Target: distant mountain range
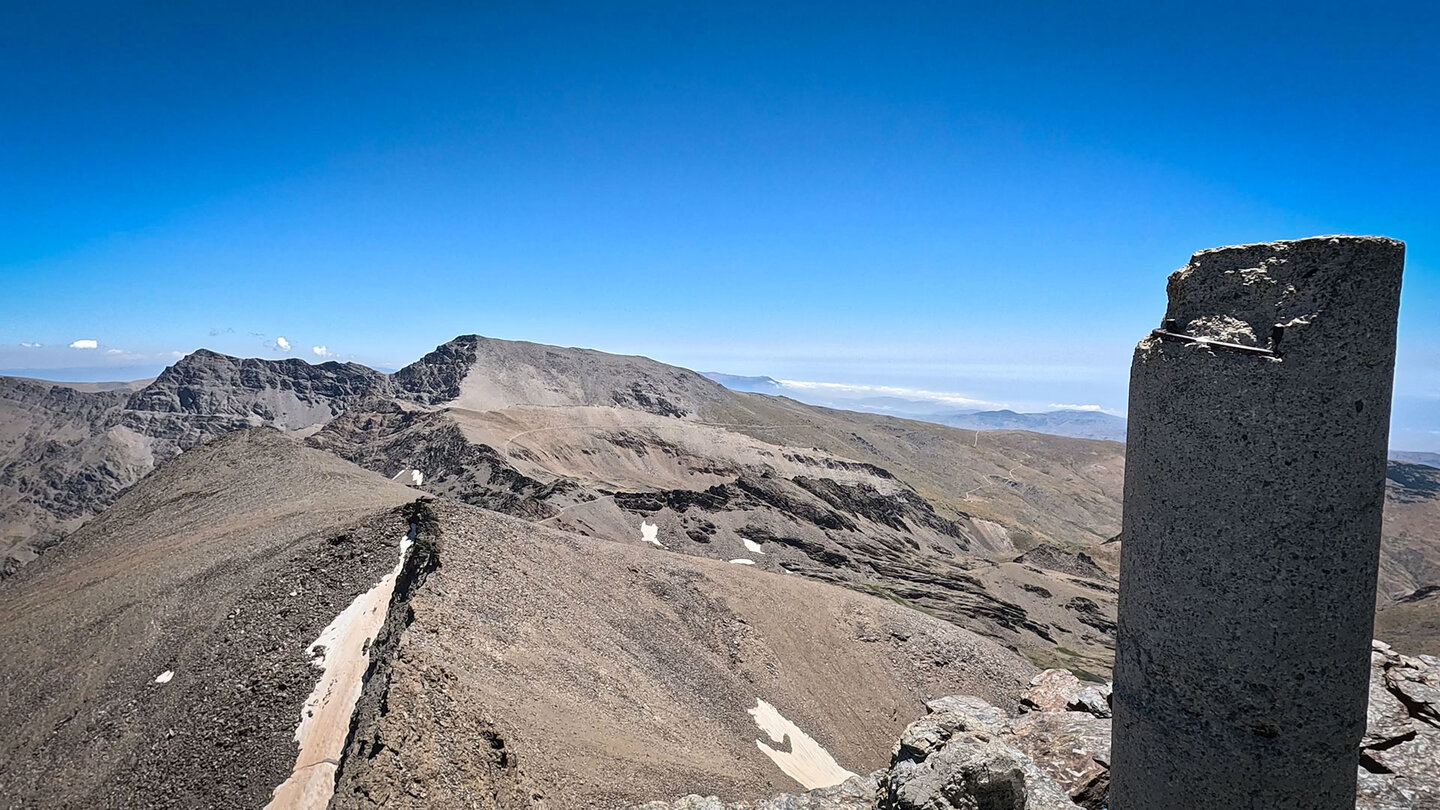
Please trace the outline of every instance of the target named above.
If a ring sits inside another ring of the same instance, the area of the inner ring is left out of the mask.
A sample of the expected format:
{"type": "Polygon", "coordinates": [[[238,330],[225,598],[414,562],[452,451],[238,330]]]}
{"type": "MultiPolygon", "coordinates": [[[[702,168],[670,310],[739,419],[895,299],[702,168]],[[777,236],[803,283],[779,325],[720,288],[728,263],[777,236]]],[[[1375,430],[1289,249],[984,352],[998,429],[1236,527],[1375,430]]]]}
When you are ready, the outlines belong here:
{"type": "MultiPolygon", "coordinates": [[[[944,408],[935,400],[889,396],[850,396],[826,395],[825,389],[793,384],[767,376],[745,376],[703,371],[704,376],[734,391],[783,396],[811,405],[907,418],[971,430],[1023,430],[1053,435],[1125,442],[1127,419],[1097,410],[1059,409],[1041,412],[1017,412],[1009,409],[989,410],[961,410],[944,408]]],[[[1389,459],[1440,468],[1440,453],[1392,450],[1389,459]]]]}
{"type": "Polygon", "coordinates": [[[1440,453],[1432,452],[1392,451],[1389,455],[1391,459],[1415,464],[1419,464],[1431,467],[1440,468],[1440,453]]]}
{"type": "Polygon", "coordinates": [[[1125,418],[1094,410],[1060,409],[1045,412],[1023,413],[1005,409],[998,410],[956,409],[934,399],[910,398],[892,395],[874,396],[850,396],[828,395],[821,389],[787,383],[767,376],[742,376],[704,371],[704,376],[732,390],[788,397],[804,403],[834,408],[903,417],[971,430],[1023,430],[1067,437],[1125,441],[1127,424],[1125,418]]]}

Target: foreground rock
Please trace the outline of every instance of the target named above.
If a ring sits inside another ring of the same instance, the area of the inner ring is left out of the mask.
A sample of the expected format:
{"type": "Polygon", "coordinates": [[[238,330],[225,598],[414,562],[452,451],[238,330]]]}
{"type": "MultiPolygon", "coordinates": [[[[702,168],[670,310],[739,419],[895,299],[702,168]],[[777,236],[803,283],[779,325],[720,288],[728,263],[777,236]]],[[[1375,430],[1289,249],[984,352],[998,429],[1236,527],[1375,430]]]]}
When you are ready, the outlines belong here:
{"type": "Polygon", "coordinates": [[[1367,730],[1361,744],[1359,796],[1356,807],[1380,809],[1440,807],[1440,659],[1427,655],[1412,657],[1397,653],[1387,644],[1376,640],[1373,647],[1367,730]]]}
{"type": "MultiPolygon", "coordinates": [[[[651,802],[638,810],[969,810],[974,807],[1001,810],[1102,810],[1108,802],[1111,722],[1108,685],[1084,683],[1068,671],[1052,669],[1035,676],[1020,699],[1020,710],[1014,713],[972,696],[945,697],[927,702],[928,715],[906,727],[887,768],[827,789],[796,795],[786,794],[754,802],[725,803],[714,797],[689,796],[673,802],[651,802]]],[[[1356,810],[1429,810],[1440,806],[1440,660],[1428,655],[1412,657],[1397,653],[1388,644],[1375,641],[1367,729],[1361,748],[1356,810]]]]}

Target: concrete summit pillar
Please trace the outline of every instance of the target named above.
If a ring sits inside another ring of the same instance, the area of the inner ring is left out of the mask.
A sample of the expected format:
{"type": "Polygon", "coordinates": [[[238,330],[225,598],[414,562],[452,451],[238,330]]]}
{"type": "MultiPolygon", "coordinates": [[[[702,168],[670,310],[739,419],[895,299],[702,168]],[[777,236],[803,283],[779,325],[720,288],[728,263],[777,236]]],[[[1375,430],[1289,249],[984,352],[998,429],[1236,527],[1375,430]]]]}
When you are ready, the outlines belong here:
{"type": "Polygon", "coordinates": [[[1123,517],[1117,662],[1115,672],[1111,810],[1353,809],[1359,744],[1365,726],[1370,647],[1378,563],[1403,242],[1377,237],[1319,237],[1201,251],[1168,279],[1169,304],[1161,327],[1138,343],[1132,364],[1123,517]]]}

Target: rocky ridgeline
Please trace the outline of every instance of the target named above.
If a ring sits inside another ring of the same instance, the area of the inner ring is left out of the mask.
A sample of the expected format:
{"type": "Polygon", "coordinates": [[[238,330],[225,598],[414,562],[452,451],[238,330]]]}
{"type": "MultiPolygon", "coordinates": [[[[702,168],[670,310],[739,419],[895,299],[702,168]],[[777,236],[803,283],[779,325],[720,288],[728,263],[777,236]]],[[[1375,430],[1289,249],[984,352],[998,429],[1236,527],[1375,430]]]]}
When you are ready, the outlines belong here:
{"type": "Polygon", "coordinates": [[[271,360],[233,357],[200,349],[167,368],[149,385],[131,395],[125,406],[128,411],[237,418],[245,428],[264,424],[288,431],[326,422],[351,405],[369,396],[388,394],[390,386],[388,376],[360,364],[329,362],[313,365],[298,359],[271,360]]]}
{"type": "Polygon", "coordinates": [[[160,463],[218,436],[261,425],[289,431],[324,424],[361,401],[389,395],[390,381],[385,375],[358,364],[331,362],[313,365],[300,360],[239,359],[200,349],[167,368],[159,377],[138,391],[82,391],[60,384],[0,378],[0,422],[7,430],[0,438],[0,530],[4,531],[0,577],[14,573],[19,566],[103,509],[160,463]]]}
{"type": "MultiPolygon", "coordinates": [[[[650,802],[633,810],[1009,810],[1102,810],[1108,801],[1111,727],[1110,686],[1085,683],[1066,670],[1049,669],[1034,677],[1015,713],[970,696],[945,697],[927,702],[928,714],[907,727],[894,749],[889,767],[835,786],[798,794],[786,794],[751,802],[724,803],[717,798],[692,795],[670,802],[650,802]]],[[[1440,660],[1432,656],[1409,657],[1378,640],[1373,647],[1367,734],[1362,742],[1357,810],[1417,810],[1440,807],[1440,660]]]]}

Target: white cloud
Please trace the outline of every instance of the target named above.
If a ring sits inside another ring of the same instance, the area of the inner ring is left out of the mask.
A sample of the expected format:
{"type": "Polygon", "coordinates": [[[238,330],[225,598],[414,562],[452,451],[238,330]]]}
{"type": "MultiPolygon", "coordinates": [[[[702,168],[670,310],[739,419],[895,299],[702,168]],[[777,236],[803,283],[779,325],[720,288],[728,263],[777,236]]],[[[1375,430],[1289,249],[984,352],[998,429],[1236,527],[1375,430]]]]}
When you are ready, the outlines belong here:
{"type": "Polygon", "coordinates": [[[1051,403],[1048,407],[1052,409],[1061,410],[1090,411],[1098,412],[1103,410],[1101,406],[1097,404],[1061,404],[1051,403]]]}
{"type": "Polygon", "coordinates": [[[333,356],[324,345],[312,346],[312,351],[316,356],[323,357],[333,356]]]}
{"type": "Polygon", "coordinates": [[[830,394],[834,396],[854,398],[880,396],[888,396],[931,401],[959,407],[986,407],[1000,404],[967,396],[952,392],[941,392],[902,387],[791,380],[777,380],[782,386],[813,392],[830,394]]]}
{"type": "Polygon", "coordinates": [[[120,349],[110,349],[105,352],[109,355],[120,355],[126,353],[120,349]]]}
{"type": "Polygon", "coordinates": [[[282,351],[290,351],[291,345],[285,337],[281,336],[276,338],[275,344],[278,349],[282,351]]]}
{"type": "Polygon", "coordinates": [[[170,357],[174,359],[181,359],[187,355],[183,352],[178,350],[170,352],[170,357]]]}
{"type": "Polygon", "coordinates": [[[18,345],[22,348],[26,348],[28,349],[35,348],[41,348],[43,344],[37,342],[22,342],[18,345]]]}
{"type": "Polygon", "coordinates": [[[80,339],[72,342],[69,347],[73,349],[90,349],[92,350],[98,348],[98,341],[94,339],[80,339]]]}

